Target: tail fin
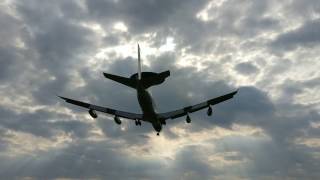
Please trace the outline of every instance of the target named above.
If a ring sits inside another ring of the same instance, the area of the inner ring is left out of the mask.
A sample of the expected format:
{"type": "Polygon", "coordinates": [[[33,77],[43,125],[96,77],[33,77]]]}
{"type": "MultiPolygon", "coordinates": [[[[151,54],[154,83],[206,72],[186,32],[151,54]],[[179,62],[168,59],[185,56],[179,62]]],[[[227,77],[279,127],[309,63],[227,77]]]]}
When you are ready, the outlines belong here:
{"type": "Polygon", "coordinates": [[[138,79],[141,80],[141,65],[140,52],[140,47],[138,43],[138,79]]]}
{"type": "Polygon", "coordinates": [[[138,73],[133,74],[130,78],[120,76],[107,73],[103,73],[105,77],[112,80],[135,89],[139,86],[141,86],[146,89],[152,86],[157,85],[158,85],[164,82],[166,78],[170,76],[170,71],[165,71],[160,73],[150,72],[141,72],[141,64],[140,51],[140,47],[138,43],[138,73]],[[137,80],[138,77],[138,82],[137,80]]]}

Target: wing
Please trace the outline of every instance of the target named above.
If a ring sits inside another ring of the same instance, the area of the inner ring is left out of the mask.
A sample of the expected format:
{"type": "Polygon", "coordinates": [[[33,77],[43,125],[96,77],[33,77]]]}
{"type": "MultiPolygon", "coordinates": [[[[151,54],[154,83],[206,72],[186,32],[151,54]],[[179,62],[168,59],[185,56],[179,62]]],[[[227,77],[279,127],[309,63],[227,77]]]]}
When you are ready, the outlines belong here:
{"type": "Polygon", "coordinates": [[[63,99],[68,103],[83,107],[89,109],[97,111],[102,112],[113,115],[118,116],[124,118],[135,120],[142,120],[142,114],[128,113],[130,112],[121,111],[109,108],[99,106],[75,100],[59,96],[57,96],[63,99]]]}
{"type": "Polygon", "coordinates": [[[211,105],[214,105],[222,102],[232,98],[237,92],[238,91],[234,91],[234,92],[217,97],[201,103],[191,106],[184,107],[184,108],[169,112],[159,114],[160,118],[165,119],[163,120],[169,119],[173,119],[187,115],[187,113],[192,113],[208,107],[211,105]]]}

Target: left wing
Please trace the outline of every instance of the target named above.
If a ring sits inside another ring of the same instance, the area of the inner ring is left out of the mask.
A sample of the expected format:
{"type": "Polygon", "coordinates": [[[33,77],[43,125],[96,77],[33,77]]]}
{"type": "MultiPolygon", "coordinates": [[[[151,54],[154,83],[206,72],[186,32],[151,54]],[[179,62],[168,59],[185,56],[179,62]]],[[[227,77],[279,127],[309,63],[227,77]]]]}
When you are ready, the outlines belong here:
{"type": "Polygon", "coordinates": [[[208,107],[211,105],[214,105],[222,102],[232,98],[237,92],[238,91],[234,91],[234,92],[217,97],[201,103],[191,106],[184,107],[184,108],[169,112],[159,114],[160,118],[164,120],[169,119],[173,119],[187,115],[188,113],[192,113],[208,107]]]}
{"type": "Polygon", "coordinates": [[[121,111],[109,108],[99,106],[75,100],[59,96],[57,96],[63,99],[68,103],[69,103],[86,108],[90,110],[93,110],[106,113],[109,114],[117,116],[124,118],[135,120],[142,120],[142,114],[131,113],[123,111],[121,111]]]}

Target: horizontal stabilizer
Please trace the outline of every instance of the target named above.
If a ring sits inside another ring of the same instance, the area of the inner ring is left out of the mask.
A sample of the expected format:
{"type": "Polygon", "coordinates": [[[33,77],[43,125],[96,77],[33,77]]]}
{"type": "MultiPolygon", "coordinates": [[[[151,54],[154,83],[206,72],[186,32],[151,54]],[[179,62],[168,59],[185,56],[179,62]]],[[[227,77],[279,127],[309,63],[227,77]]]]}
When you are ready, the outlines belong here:
{"type": "Polygon", "coordinates": [[[170,71],[168,71],[170,70],[159,73],[143,72],[142,75],[142,79],[141,81],[143,85],[143,87],[147,89],[148,88],[152,86],[158,85],[162,84],[165,80],[166,78],[170,76],[170,71]]]}
{"type": "Polygon", "coordinates": [[[122,84],[128,86],[132,88],[136,88],[137,85],[136,84],[137,81],[134,79],[132,79],[124,77],[111,74],[105,73],[102,74],[107,78],[122,84]]]}

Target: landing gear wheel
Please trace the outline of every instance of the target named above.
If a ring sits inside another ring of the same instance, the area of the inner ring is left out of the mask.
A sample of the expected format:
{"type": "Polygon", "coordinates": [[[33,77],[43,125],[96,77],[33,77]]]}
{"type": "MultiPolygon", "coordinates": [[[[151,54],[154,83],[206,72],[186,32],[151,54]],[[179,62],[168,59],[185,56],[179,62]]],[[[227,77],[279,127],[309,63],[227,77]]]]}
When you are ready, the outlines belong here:
{"type": "Polygon", "coordinates": [[[137,120],[135,120],[135,125],[138,126],[139,124],[137,120]]]}
{"type": "Polygon", "coordinates": [[[159,136],[159,132],[158,131],[157,136],[159,136]]]}
{"type": "Polygon", "coordinates": [[[139,126],[141,126],[141,121],[139,120],[137,121],[139,126]]]}

